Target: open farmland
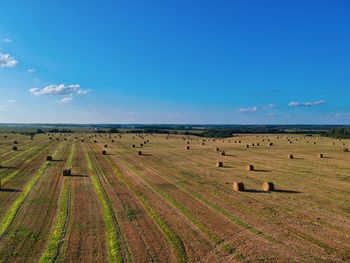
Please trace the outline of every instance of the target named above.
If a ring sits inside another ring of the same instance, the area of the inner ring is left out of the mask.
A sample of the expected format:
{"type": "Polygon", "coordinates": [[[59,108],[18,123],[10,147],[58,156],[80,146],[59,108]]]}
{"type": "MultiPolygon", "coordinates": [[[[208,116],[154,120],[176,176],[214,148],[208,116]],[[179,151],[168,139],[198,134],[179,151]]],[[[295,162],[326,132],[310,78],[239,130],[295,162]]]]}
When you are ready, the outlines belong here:
{"type": "Polygon", "coordinates": [[[0,134],[0,177],[1,181],[0,200],[0,262],[350,262],[350,151],[350,141],[311,136],[281,135],[245,135],[224,139],[205,139],[193,137],[141,134],[88,134],[67,134],[37,135],[32,139],[28,136],[9,134],[0,134]],[[275,191],[263,191],[262,182],[273,182],[275,191]],[[233,182],[243,182],[245,191],[233,191],[233,182]],[[62,171],[71,167],[71,176],[63,176],[62,171]],[[222,162],[222,167],[217,167],[218,162],[222,162]],[[53,160],[47,161],[49,154],[53,160]],[[15,144],[19,149],[13,150],[15,144]]]}

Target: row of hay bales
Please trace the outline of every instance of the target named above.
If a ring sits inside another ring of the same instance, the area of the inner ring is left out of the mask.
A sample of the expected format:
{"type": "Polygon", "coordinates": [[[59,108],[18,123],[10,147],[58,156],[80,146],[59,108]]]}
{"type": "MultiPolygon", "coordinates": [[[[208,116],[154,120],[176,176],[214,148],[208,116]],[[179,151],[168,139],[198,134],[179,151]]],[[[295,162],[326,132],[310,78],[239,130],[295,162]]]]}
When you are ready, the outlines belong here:
{"type": "MultiPolygon", "coordinates": [[[[261,187],[263,191],[268,192],[273,191],[275,190],[275,186],[274,183],[270,182],[263,182],[262,187],[261,187]]],[[[245,186],[243,182],[235,182],[237,181],[233,182],[232,189],[235,191],[245,191],[245,186]]]]}

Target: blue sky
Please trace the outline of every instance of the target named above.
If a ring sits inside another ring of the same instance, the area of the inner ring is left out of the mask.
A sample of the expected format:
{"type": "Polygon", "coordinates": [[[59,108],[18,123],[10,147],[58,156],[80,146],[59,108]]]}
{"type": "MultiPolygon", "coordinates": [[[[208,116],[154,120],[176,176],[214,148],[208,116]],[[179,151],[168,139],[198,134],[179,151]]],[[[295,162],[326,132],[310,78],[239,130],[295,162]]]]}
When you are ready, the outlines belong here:
{"type": "Polygon", "coordinates": [[[33,1],[3,0],[0,4],[0,122],[121,123],[182,123],[259,124],[349,124],[350,118],[350,2],[345,0],[341,1],[268,1],[253,0],[229,1],[152,0],[88,1],[33,1]]]}

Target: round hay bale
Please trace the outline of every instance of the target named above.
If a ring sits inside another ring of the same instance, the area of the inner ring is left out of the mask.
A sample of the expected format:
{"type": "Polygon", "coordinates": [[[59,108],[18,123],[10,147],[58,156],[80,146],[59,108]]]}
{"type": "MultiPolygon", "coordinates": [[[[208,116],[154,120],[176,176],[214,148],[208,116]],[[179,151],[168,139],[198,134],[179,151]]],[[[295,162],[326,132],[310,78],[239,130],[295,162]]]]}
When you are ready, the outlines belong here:
{"type": "Polygon", "coordinates": [[[254,171],[254,166],[252,165],[247,165],[246,168],[247,171],[254,171]]]}
{"type": "Polygon", "coordinates": [[[219,161],[218,161],[216,165],[218,167],[223,167],[223,162],[219,161]]]}
{"type": "Polygon", "coordinates": [[[324,157],[322,153],[318,154],[319,159],[320,158],[323,158],[324,157]]]}
{"type": "Polygon", "coordinates": [[[107,153],[104,149],[102,152],[102,155],[106,155],[107,153]]]}
{"type": "Polygon", "coordinates": [[[84,142],[84,139],[81,139],[81,142],[84,142]]]}
{"type": "Polygon", "coordinates": [[[188,140],[187,142],[188,146],[190,143],[188,140]]]}
{"type": "Polygon", "coordinates": [[[97,143],[97,140],[94,140],[94,143],[97,143]]]}
{"type": "Polygon", "coordinates": [[[142,151],[137,151],[137,155],[142,155],[142,151]]]}
{"type": "Polygon", "coordinates": [[[257,142],[256,146],[260,146],[259,142],[258,144],[257,142]]]}
{"type": "Polygon", "coordinates": [[[53,160],[52,156],[48,155],[50,156],[47,156],[46,160],[47,158],[47,161],[52,161],[53,160]]]}
{"type": "Polygon", "coordinates": [[[289,156],[289,159],[294,159],[294,157],[291,153],[289,156]]]}
{"type": "Polygon", "coordinates": [[[19,149],[15,146],[13,146],[12,150],[15,151],[17,151],[19,149]]]}
{"type": "Polygon", "coordinates": [[[141,142],[140,147],[143,147],[143,144],[141,142]]]}
{"type": "Polygon", "coordinates": [[[252,144],[253,148],[255,145],[253,142],[252,144]]]}
{"type": "Polygon", "coordinates": [[[274,145],[271,141],[268,145],[269,146],[273,146],[274,145]]]}
{"type": "Polygon", "coordinates": [[[135,148],[135,145],[133,143],[132,148],[135,148]]]}
{"type": "Polygon", "coordinates": [[[187,146],[186,149],[189,150],[190,150],[190,146],[187,146]]]}
{"type": "Polygon", "coordinates": [[[108,145],[106,144],[105,143],[104,148],[108,148],[108,145]]]}
{"type": "Polygon", "coordinates": [[[13,144],[18,144],[18,142],[16,141],[14,141],[13,144]]]}
{"type": "Polygon", "coordinates": [[[113,143],[116,141],[112,140],[110,141],[113,143]]]}
{"type": "Polygon", "coordinates": [[[245,190],[244,185],[244,183],[240,182],[233,182],[233,190],[236,191],[243,191],[245,190]]]}
{"type": "Polygon", "coordinates": [[[262,190],[266,192],[273,191],[275,190],[275,187],[273,183],[271,182],[264,182],[262,185],[262,190]]]}
{"type": "Polygon", "coordinates": [[[345,148],[344,147],[343,152],[348,152],[349,151],[348,148],[345,148]]]}
{"type": "Polygon", "coordinates": [[[63,176],[71,176],[71,169],[64,169],[63,172],[63,176]]]}
{"type": "Polygon", "coordinates": [[[216,151],[220,151],[220,149],[218,147],[214,150],[216,151]]]}
{"type": "Polygon", "coordinates": [[[221,151],[220,155],[223,156],[225,156],[225,151],[221,151]]]}
{"type": "Polygon", "coordinates": [[[246,148],[249,148],[249,145],[246,145],[246,148]]]}

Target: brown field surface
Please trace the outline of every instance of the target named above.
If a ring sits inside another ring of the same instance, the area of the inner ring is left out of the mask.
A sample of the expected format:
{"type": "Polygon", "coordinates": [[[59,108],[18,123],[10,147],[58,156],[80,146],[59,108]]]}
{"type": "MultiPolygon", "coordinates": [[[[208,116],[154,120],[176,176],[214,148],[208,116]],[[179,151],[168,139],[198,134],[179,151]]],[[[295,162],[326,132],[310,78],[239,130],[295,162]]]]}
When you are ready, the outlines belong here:
{"type": "Polygon", "coordinates": [[[193,137],[140,134],[96,134],[36,135],[32,141],[29,136],[13,134],[0,134],[0,262],[341,262],[350,262],[350,152],[344,152],[343,148],[350,148],[350,141],[303,135],[245,135],[224,139],[205,139],[193,137]],[[262,189],[263,182],[272,182],[276,190],[267,192],[262,189]],[[233,182],[243,182],[245,191],[233,191],[233,182]],[[67,168],[71,168],[72,176],[63,176],[62,171],[67,168]],[[11,150],[16,140],[18,151],[11,150]],[[53,161],[45,160],[48,155],[53,155],[53,161]],[[255,168],[248,172],[247,165],[251,165],[255,168]],[[222,162],[224,167],[217,167],[217,162],[222,162]]]}

